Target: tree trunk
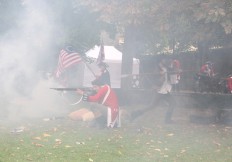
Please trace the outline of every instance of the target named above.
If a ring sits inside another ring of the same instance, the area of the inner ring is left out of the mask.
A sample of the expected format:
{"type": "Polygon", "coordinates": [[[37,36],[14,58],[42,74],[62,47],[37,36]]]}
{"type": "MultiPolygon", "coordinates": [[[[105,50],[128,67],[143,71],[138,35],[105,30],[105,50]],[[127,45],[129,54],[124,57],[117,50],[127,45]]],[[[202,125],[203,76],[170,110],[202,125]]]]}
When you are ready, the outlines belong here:
{"type": "Polygon", "coordinates": [[[125,42],[123,47],[122,62],[121,73],[123,77],[121,79],[121,88],[123,89],[127,89],[131,88],[131,81],[132,77],[131,76],[133,68],[133,59],[136,48],[134,45],[136,38],[135,39],[136,32],[135,27],[131,25],[132,26],[128,26],[125,30],[125,38],[124,42],[125,42]]]}
{"type": "Polygon", "coordinates": [[[201,66],[201,65],[205,63],[204,62],[208,59],[209,49],[209,48],[206,43],[202,42],[199,42],[198,45],[198,50],[197,57],[198,55],[197,60],[197,66],[199,70],[201,66]]]}

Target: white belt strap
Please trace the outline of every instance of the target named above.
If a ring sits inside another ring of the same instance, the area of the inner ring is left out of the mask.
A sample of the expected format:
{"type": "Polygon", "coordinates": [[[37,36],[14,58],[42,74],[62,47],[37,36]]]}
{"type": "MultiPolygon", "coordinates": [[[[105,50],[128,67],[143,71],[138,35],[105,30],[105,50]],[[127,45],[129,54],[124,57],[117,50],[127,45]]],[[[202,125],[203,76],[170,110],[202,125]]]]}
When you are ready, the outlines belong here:
{"type": "Polygon", "coordinates": [[[107,85],[106,85],[108,89],[106,95],[105,95],[103,100],[102,103],[103,104],[104,104],[110,93],[110,87],[107,85]]]}

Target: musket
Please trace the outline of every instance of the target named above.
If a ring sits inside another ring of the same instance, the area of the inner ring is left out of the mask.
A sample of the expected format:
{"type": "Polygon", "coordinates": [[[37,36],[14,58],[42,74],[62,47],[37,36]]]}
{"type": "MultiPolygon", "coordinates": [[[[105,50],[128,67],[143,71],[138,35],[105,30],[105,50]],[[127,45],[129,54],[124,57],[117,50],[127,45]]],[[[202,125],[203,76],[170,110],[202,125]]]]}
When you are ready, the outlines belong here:
{"type": "Polygon", "coordinates": [[[49,88],[51,89],[59,91],[76,91],[78,89],[76,88],[49,88]]]}
{"type": "MultiPolygon", "coordinates": [[[[61,88],[56,87],[52,88],[49,88],[57,91],[63,91],[61,92],[68,91],[77,91],[77,89],[79,89],[83,90],[85,94],[89,94],[90,95],[95,93],[92,88],[83,87],[69,88],[71,87],[67,88],[61,88]]],[[[73,105],[73,106],[78,104],[83,100],[83,96],[85,95],[82,95],[78,101],[74,103],[73,103],[69,105],[73,105]]]]}
{"type": "Polygon", "coordinates": [[[77,89],[82,89],[80,90],[84,91],[85,94],[92,95],[96,94],[96,92],[93,88],[87,87],[83,87],[69,88],[71,87],[67,88],[60,88],[54,87],[56,88],[49,88],[57,91],[77,91],[77,89]]]}
{"type": "Polygon", "coordinates": [[[58,88],[54,87],[56,88],[49,88],[51,89],[59,91],[77,91],[77,89],[80,89],[84,91],[91,91],[92,89],[87,87],[83,87],[71,88],[73,87],[69,88],[71,87],[67,88],[58,88]]]}

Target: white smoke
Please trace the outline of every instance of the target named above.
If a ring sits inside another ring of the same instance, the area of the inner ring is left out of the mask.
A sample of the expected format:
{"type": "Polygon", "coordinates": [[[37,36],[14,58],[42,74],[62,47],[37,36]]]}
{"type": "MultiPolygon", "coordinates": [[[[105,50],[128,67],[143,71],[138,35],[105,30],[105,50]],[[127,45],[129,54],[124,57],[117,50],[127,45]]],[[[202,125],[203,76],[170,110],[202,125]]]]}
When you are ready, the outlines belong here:
{"type": "MultiPolygon", "coordinates": [[[[52,23],[52,14],[49,7],[46,3],[46,1],[40,0],[41,1],[33,0],[25,0],[23,3],[25,10],[18,15],[17,25],[13,28],[9,30],[0,37],[0,67],[1,75],[0,79],[1,95],[1,104],[3,108],[2,111],[1,116],[12,118],[21,116],[32,117],[39,117],[50,114],[60,112],[58,111],[64,112],[59,109],[61,99],[53,92],[49,88],[49,86],[57,86],[57,84],[40,74],[42,69],[37,68],[39,67],[43,67],[43,62],[40,61],[43,60],[50,61],[45,59],[48,58],[50,48],[52,45],[54,38],[53,32],[55,28],[56,24],[52,23]]],[[[52,59],[51,62],[55,62],[52,59]]]]}

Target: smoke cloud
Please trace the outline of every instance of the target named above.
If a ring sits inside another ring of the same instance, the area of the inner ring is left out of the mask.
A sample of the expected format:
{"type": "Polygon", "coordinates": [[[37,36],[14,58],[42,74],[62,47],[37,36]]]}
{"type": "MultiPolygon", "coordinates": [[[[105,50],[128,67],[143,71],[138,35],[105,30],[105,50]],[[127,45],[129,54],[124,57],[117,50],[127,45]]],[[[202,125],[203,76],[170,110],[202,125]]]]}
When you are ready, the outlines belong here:
{"type": "Polygon", "coordinates": [[[15,119],[21,117],[42,117],[42,116],[58,114],[65,112],[63,108],[64,104],[60,102],[63,100],[59,98],[62,97],[48,88],[57,86],[55,82],[51,78],[47,76],[47,66],[52,66],[48,68],[53,68],[54,58],[49,57],[54,38],[54,32],[56,24],[52,23],[52,14],[48,6],[45,1],[29,0],[24,0],[23,5],[24,9],[18,13],[17,25],[0,36],[0,67],[1,75],[0,79],[1,93],[1,100],[2,110],[1,116],[7,119],[15,119]]]}

